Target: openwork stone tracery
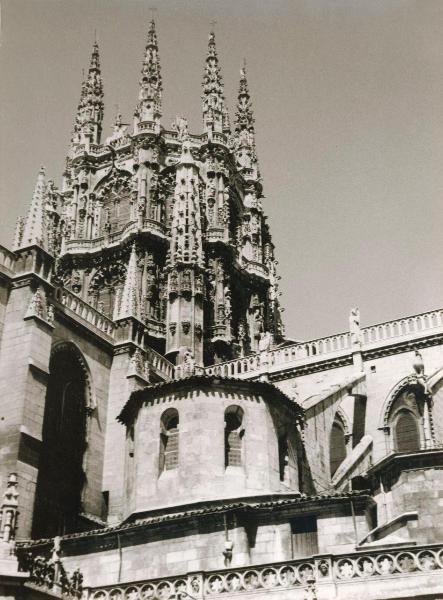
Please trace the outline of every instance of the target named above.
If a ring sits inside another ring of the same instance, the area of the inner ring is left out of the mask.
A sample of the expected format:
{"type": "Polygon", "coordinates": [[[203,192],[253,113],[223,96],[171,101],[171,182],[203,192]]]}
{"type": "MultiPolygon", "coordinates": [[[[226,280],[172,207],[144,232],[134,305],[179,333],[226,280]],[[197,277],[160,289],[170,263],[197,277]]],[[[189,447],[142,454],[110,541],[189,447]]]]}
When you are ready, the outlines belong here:
{"type": "Polygon", "coordinates": [[[203,135],[190,135],[186,119],[179,116],[169,131],[161,123],[163,89],[155,24],[150,23],[142,66],[138,102],[135,109],[132,133],[119,112],[111,136],[102,144],[103,93],[98,44],[94,44],[90,66],[83,85],[61,191],[40,172],[28,217],[18,223],[15,242],[16,249],[36,243],[57,259],[56,280],[110,318],[119,319],[119,308],[129,275],[129,251],[136,241],[137,273],[130,275],[138,290],[127,290],[132,297],[137,296],[137,309],[132,316],[146,325],[148,337],[155,331],[155,347],[173,360],[180,356],[180,348],[189,348],[198,364],[245,356],[258,351],[262,336],[268,336],[272,345],[284,339],[278,297],[278,281],[273,246],[262,208],[262,190],[255,141],[254,119],[245,68],[242,68],[234,126],[231,130],[214,34],[210,34],[203,81],[203,135]]]}

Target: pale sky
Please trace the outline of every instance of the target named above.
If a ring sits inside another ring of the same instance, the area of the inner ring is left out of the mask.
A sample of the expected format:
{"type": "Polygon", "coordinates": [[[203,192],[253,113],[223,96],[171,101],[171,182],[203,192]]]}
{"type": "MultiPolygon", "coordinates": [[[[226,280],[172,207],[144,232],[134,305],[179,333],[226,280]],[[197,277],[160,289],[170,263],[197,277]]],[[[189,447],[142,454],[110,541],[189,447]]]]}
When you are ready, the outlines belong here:
{"type": "MultiPolygon", "coordinates": [[[[349,307],[359,306],[364,325],[443,307],[442,231],[443,209],[443,0],[160,0],[156,16],[164,89],[164,127],[169,127],[174,115],[186,116],[194,133],[201,132],[201,85],[210,21],[216,19],[216,37],[230,115],[233,120],[240,65],[247,58],[249,84],[255,111],[258,151],[265,193],[263,204],[269,220],[279,262],[287,336],[309,339],[347,330],[349,307]]],[[[100,48],[105,95],[105,137],[109,134],[117,104],[129,123],[137,100],[138,82],[152,1],[148,0],[2,0],[0,163],[0,243],[10,246],[16,217],[26,211],[41,163],[59,186],[80,90],[82,69],[88,67],[95,29],[100,48]]]]}

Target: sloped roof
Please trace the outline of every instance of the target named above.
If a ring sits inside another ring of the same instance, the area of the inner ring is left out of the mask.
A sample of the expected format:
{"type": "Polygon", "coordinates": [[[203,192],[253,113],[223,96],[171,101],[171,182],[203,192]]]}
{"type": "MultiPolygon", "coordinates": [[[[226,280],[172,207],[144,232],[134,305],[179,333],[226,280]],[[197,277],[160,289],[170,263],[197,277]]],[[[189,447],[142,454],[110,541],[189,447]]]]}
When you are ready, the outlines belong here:
{"type": "MultiPolygon", "coordinates": [[[[59,536],[61,540],[73,540],[129,531],[134,531],[159,524],[179,521],[200,516],[206,516],[234,511],[242,511],[251,514],[264,511],[289,508],[317,503],[324,504],[355,499],[366,501],[371,498],[368,491],[342,491],[338,492],[331,492],[307,496],[303,494],[293,495],[289,497],[275,498],[264,500],[218,501],[210,503],[200,508],[190,507],[179,512],[157,515],[141,519],[136,522],[128,522],[108,527],[59,536]]],[[[30,548],[54,543],[53,538],[35,540],[17,541],[15,545],[19,548],[30,548]]]]}
{"type": "Polygon", "coordinates": [[[224,386],[235,387],[238,389],[248,389],[253,393],[258,393],[264,395],[268,401],[282,403],[285,407],[291,411],[296,419],[301,421],[304,414],[302,407],[294,401],[280,389],[274,385],[265,381],[249,380],[211,375],[200,374],[198,375],[192,375],[180,379],[152,384],[140,390],[134,391],[118,416],[117,420],[126,425],[130,423],[145,401],[156,397],[157,394],[192,388],[214,386],[224,386]]]}

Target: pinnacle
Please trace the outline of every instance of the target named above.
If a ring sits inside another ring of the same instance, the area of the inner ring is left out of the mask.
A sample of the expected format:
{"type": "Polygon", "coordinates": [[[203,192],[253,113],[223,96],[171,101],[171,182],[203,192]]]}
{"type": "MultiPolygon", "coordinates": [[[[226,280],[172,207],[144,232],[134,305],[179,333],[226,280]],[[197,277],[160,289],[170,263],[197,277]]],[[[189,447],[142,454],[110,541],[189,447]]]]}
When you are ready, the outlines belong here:
{"type": "Polygon", "coordinates": [[[146,47],[154,47],[158,50],[158,41],[156,31],[155,22],[153,18],[152,18],[149,25],[147,42],[146,47]]]}
{"type": "Polygon", "coordinates": [[[124,286],[120,301],[120,305],[116,312],[116,318],[121,319],[126,318],[131,316],[137,318],[140,316],[140,307],[138,283],[137,270],[137,254],[134,242],[131,252],[128,264],[124,286]]]}
{"type": "Polygon", "coordinates": [[[38,245],[46,250],[46,245],[45,241],[46,235],[45,210],[46,194],[46,179],[44,166],[42,166],[39,171],[33,195],[24,224],[20,246],[24,247],[32,245],[38,245]]]}
{"type": "Polygon", "coordinates": [[[254,120],[247,79],[246,68],[246,63],[245,61],[240,71],[240,77],[238,97],[235,124],[235,128],[237,132],[246,129],[252,132],[254,131],[254,120]]]}
{"type": "Polygon", "coordinates": [[[154,20],[152,19],[149,26],[141,72],[141,78],[139,82],[139,102],[135,112],[136,115],[140,121],[155,121],[159,119],[161,114],[162,81],[158,48],[158,43],[154,20]]]}
{"type": "Polygon", "coordinates": [[[88,73],[86,78],[83,71],[83,79],[81,89],[80,99],[76,113],[72,143],[80,142],[84,144],[87,137],[91,143],[100,143],[101,129],[103,117],[103,89],[100,66],[99,49],[97,41],[95,39],[93,46],[88,73]]]}
{"type": "Polygon", "coordinates": [[[208,50],[203,79],[203,111],[204,131],[209,132],[219,131],[220,133],[226,129],[224,86],[220,70],[216,47],[214,30],[209,33],[208,50]]]}
{"type": "Polygon", "coordinates": [[[95,70],[100,71],[100,63],[99,48],[98,43],[95,39],[93,46],[93,50],[92,52],[90,64],[89,71],[95,70]]]}

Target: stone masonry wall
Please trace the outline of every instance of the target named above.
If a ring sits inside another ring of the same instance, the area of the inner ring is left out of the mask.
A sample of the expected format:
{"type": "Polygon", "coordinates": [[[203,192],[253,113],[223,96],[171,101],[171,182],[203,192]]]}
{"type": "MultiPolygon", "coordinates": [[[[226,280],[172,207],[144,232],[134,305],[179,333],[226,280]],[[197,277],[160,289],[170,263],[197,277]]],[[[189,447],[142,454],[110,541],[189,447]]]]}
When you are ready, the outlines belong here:
{"type": "MultiPolygon", "coordinates": [[[[266,402],[263,398],[244,391],[235,392],[228,388],[224,389],[222,382],[218,387],[163,394],[159,393],[155,400],[150,400],[141,409],[135,427],[135,451],[132,463],[137,482],[132,499],[128,499],[128,513],[212,498],[229,498],[260,493],[272,493],[282,490],[279,473],[277,424],[266,402]],[[160,427],[161,416],[165,410],[173,407],[179,412],[179,449],[178,468],[159,473],[160,427]],[[242,447],[242,466],[225,468],[224,441],[224,410],[231,405],[237,405],[244,409],[242,447]]],[[[297,491],[299,482],[292,480],[293,491],[297,491]]],[[[280,419],[289,419],[282,407],[280,419]]]]}

